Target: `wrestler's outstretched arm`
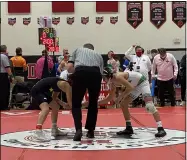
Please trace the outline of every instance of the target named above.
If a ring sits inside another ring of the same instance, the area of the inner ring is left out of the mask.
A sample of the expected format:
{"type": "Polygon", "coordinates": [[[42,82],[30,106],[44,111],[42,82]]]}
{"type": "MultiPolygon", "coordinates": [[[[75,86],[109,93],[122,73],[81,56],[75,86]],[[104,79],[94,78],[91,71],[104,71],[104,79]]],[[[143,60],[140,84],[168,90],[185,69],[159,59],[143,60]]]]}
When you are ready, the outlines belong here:
{"type": "MultiPolygon", "coordinates": [[[[116,87],[112,85],[111,85],[110,89],[111,88],[108,95],[103,99],[98,101],[98,105],[106,104],[114,98],[116,90],[116,87]]],[[[82,105],[87,107],[89,103],[90,102],[86,101],[82,103],[82,105]]]]}
{"type": "Polygon", "coordinates": [[[106,104],[110,101],[113,100],[116,94],[115,95],[116,91],[116,87],[113,85],[111,85],[110,90],[107,96],[103,99],[98,101],[98,105],[106,104]]]}

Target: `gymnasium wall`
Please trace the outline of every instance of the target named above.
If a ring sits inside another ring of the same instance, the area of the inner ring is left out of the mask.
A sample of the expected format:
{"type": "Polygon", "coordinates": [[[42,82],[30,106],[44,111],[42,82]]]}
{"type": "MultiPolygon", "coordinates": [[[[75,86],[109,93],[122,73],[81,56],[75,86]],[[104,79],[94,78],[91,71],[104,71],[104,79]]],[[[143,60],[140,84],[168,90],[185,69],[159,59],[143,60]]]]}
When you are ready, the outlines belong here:
{"type": "Polygon", "coordinates": [[[145,50],[159,47],[172,48],[185,48],[185,25],[180,29],[172,20],[172,7],[171,2],[166,2],[166,21],[158,30],[150,21],[150,2],[143,2],[143,21],[135,30],[126,20],[127,11],[126,2],[119,2],[119,9],[117,13],[96,13],[96,6],[95,2],[75,2],[75,9],[74,13],[62,13],[56,14],[52,13],[51,2],[31,2],[31,14],[8,14],[7,3],[9,2],[1,2],[1,44],[7,44],[10,55],[15,55],[15,48],[19,46],[23,48],[24,55],[41,55],[41,51],[44,47],[38,45],[38,30],[39,26],[37,23],[37,18],[40,16],[45,16],[60,17],[60,22],[58,25],[54,25],[54,27],[57,31],[57,34],[60,39],[60,43],[61,51],[65,47],[69,49],[70,53],[77,47],[81,46],[87,42],[93,43],[97,51],[101,51],[101,53],[106,54],[109,50],[113,50],[119,53],[123,53],[125,51],[133,44],[138,44],[144,47],[145,50]],[[72,25],[67,24],[66,17],[74,17],[75,21],[72,25]],[[115,17],[118,16],[118,21],[115,25],[110,23],[110,18],[111,16],[115,17]],[[102,24],[96,24],[95,18],[103,16],[104,20],[102,24]],[[31,23],[28,25],[23,25],[23,18],[28,18],[31,17],[31,23]],[[89,17],[89,22],[85,25],[81,23],[81,17],[89,17]],[[16,18],[16,22],[13,26],[8,24],[8,18],[16,18]],[[176,44],[174,42],[175,39],[179,39],[180,43],[176,44]]]}

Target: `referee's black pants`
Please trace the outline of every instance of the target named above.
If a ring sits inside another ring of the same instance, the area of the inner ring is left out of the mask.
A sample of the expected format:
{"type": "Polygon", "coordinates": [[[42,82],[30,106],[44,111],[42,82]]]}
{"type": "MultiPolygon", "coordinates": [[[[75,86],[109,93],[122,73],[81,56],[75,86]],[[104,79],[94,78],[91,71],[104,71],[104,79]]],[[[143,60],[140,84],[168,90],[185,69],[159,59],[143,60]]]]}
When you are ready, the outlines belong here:
{"type": "Polygon", "coordinates": [[[170,102],[171,100],[171,106],[175,106],[175,96],[174,83],[173,79],[169,79],[171,80],[165,81],[157,80],[158,88],[158,98],[159,96],[161,106],[165,106],[165,95],[166,91],[168,91],[170,102]]]}
{"type": "Polygon", "coordinates": [[[98,106],[98,99],[100,92],[101,86],[102,76],[100,72],[99,67],[93,67],[79,66],[81,67],[76,67],[75,70],[73,79],[72,90],[72,112],[74,120],[74,122],[76,130],[81,130],[82,128],[82,109],[81,111],[82,103],[83,99],[86,92],[86,89],[88,89],[89,97],[89,103],[87,117],[85,128],[89,130],[95,130],[96,122],[97,122],[98,106]]]}
{"type": "Polygon", "coordinates": [[[6,73],[0,73],[0,110],[7,110],[9,109],[9,105],[10,91],[10,82],[8,76],[8,74],[6,73]]]}

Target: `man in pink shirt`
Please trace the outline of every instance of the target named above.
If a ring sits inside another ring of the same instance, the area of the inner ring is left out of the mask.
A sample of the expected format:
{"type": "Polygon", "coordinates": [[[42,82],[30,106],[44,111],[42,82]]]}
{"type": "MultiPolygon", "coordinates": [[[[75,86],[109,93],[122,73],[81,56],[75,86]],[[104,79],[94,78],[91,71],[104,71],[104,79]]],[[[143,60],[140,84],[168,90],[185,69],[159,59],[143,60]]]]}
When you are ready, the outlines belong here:
{"type": "Polygon", "coordinates": [[[156,78],[155,73],[157,70],[157,74],[158,92],[158,98],[159,96],[161,106],[165,106],[164,95],[167,90],[168,92],[171,103],[171,106],[175,106],[175,97],[174,86],[174,82],[172,81],[176,80],[178,72],[178,66],[175,58],[172,54],[168,53],[165,52],[167,51],[163,48],[159,48],[161,49],[158,49],[159,54],[155,56],[153,60],[152,73],[152,78],[156,78]]]}
{"type": "Polygon", "coordinates": [[[36,67],[35,66],[36,78],[38,79],[42,79],[42,75],[44,66],[45,57],[47,54],[48,66],[49,71],[53,69],[53,66],[54,64],[52,59],[49,55],[48,57],[48,52],[45,50],[43,50],[42,53],[42,57],[37,60],[36,67]]]}

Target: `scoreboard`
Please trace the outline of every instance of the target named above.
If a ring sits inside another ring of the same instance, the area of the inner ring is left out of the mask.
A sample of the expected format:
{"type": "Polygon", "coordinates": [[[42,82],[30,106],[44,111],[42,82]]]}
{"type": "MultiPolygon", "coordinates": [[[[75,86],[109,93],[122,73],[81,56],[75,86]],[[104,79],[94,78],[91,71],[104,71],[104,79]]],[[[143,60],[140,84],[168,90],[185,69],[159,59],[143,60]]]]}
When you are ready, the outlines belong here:
{"type": "Polygon", "coordinates": [[[59,39],[60,38],[56,37],[56,32],[54,28],[39,28],[39,45],[45,45],[47,50],[50,52],[59,52],[59,39]]]}

